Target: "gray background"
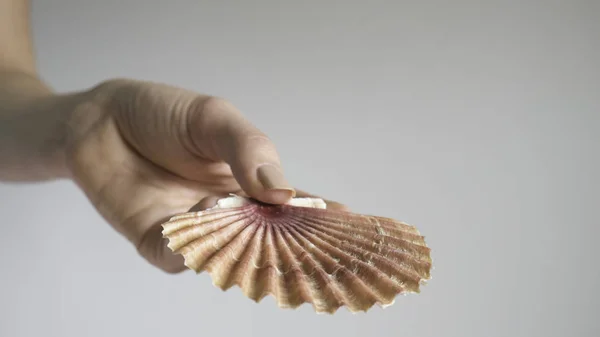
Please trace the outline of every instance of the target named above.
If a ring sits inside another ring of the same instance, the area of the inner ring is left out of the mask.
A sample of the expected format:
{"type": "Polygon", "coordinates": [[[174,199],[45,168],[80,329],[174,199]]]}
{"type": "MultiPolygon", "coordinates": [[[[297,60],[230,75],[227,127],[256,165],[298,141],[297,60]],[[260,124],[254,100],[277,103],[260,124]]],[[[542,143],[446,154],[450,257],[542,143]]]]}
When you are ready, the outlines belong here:
{"type": "Polygon", "coordinates": [[[354,315],[342,308],[335,316],[315,315],[308,305],[295,311],[278,309],[271,297],[256,305],[236,288],[224,293],[213,286],[207,274],[165,275],[144,262],[129,244],[104,223],[73,183],[63,182],[24,186],[0,185],[0,212],[4,220],[0,250],[0,336],[405,336],[600,336],[598,219],[600,102],[600,1],[448,1],[426,2],[376,1],[34,1],[34,30],[41,75],[58,90],[77,90],[116,75],[167,82],[230,99],[277,142],[288,177],[296,186],[346,203],[356,211],[393,217],[418,225],[433,250],[435,266],[433,279],[420,295],[400,297],[394,306],[354,315]]]}

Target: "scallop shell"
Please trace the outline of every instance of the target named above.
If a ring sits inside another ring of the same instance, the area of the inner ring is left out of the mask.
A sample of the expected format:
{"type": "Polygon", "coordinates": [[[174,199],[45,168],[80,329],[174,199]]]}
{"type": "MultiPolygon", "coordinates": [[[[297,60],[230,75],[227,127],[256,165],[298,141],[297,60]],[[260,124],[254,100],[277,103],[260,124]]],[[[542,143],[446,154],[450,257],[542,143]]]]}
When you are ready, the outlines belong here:
{"type": "Polygon", "coordinates": [[[266,295],[273,294],[280,308],[296,308],[304,303],[311,303],[318,313],[333,313],[344,305],[352,312],[369,310],[376,303],[383,307],[393,304],[397,294],[420,293],[420,285],[430,278],[432,261],[423,237],[414,226],[388,218],[327,209],[324,200],[316,198],[295,198],[283,205],[268,205],[246,197],[230,196],[219,200],[215,207],[199,212],[190,212],[175,216],[163,225],[163,236],[169,240],[168,247],[174,252],[183,256],[187,267],[198,273],[209,272],[215,286],[226,290],[237,284],[248,297],[259,303],[266,295]]]}

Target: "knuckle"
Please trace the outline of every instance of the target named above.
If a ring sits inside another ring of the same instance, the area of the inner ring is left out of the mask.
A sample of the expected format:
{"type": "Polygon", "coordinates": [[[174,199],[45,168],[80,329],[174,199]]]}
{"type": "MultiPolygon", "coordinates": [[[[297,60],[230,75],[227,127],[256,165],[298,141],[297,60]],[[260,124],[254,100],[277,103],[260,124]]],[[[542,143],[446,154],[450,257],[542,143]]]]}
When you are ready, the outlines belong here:
{"type": "Polygon", "coordinates": [[[226,122],[229,111],[235,109],[231,103],[221,97],[197,95],[190,103],[188,111],[188,121],[190,125],[201,128],[206,132],[203,133],[211,133],[208,131],[214,131],[226,122]]]}
{"type": "Polygon", "coordinates": [[[268,147],[272,147],[274,146],[271,138],[260,130],[253,130],[252,133],[246,136],[246,141],[253,144],[255,146],[268,147]]]}
{"type": "Polygon", "coordinates": [[[254,160],[259,161],[270,162],[274,164],[280,164],[278,153],[276,147],[269,137],[261,133],[251,135],[246,138],[245,143],[242,147],[246,149],[248,155],[253,157],[254,160]]]}
{"type": "Polygon", "coordinates": [[[202,106],[201,110],[208,113],[215,112],[213,113],[219,112],[223,112],[235,109],[231,103],[227,100],[223,98],[215,96],[211,96],[207,97],[201,97],[200,102],[201,106],[202,106]]]}
{"type": "Polygon", "coordinates": [[[255,129],[240,137],[239,143],[242,147],[255,149],[256,151],[263,152],[265,151],[270,152],[275,152],[275,146],[272,141],[271,138],[259,130],[255,129]]]}

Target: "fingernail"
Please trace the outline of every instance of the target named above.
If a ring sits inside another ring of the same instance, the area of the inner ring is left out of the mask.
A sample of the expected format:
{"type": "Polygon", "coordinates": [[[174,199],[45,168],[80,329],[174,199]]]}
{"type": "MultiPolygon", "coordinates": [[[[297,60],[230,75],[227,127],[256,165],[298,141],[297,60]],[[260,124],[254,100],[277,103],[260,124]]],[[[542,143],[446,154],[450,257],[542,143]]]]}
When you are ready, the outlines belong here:
{"type": "Polygon", "coordinates": [[[266,164],[259,167],[257,171],[257,175],[259,180],[265,189],[271,192],[275,192],[279,196],[284,199],[289,199],[294,197],[296,193],[294,189],[290,187],[289,183],[288,183],[280,169],[273,165],[269,164],[266,164]]]}

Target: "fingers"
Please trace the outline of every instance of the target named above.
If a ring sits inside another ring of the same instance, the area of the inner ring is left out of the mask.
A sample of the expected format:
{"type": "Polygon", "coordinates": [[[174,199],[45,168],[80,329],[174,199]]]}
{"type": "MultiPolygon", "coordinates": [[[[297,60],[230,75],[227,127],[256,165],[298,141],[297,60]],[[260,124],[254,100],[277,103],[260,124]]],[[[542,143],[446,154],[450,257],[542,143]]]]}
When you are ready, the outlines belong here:
{"type": "Polygon", "coordinates": [[[183,257],[178,254],[174,254],[167,245],[169,240],[163,238],[162,231],[163,230],[162,223],[158,223],[153,226],[147,231],[137,247],[137,249],[140,255],[153,265],[168,273],[179,273],[186,270],[183,257]]]}
{"type": "Polygon", "coordinates": [[[295,191],[285,178],[278,154],[275,146],[267,136],[245,119],[235,107],[221,99],[212,98],[203,102],[202,109],[192,112],[196,114],[190,131],[198,148],[220,160],[224,161],[230,165],[233,174],[241,188],[250,196],[264,202],[274,204],[283,204],[296,195],[295,191]]]}
{"type": "Polygon", "coordinates": [[[204,198],[190,209],[190,212],[196,212],[204,210],[216,206],[218,200],[226,196],[224,196],[218,197],[220,196],[210,196],[204,198]]]}
{"type": "MultiPolygon", "coordinates": [[[[138,252],[153,265],[168,273],[179,273],[188,269],[184,264],[184,258],[179,254],[175,254],[168,246],[168,240],[163,237],[162,231],[163,229],[162,224],[169,219],[166,219],[156,224],[149,229],[141,240],[138,245],[138,252]]],[[[213,207],[222,196],[210,196],[204,198],[190,209],[189,212],[198,212],[213,207]]]]}

